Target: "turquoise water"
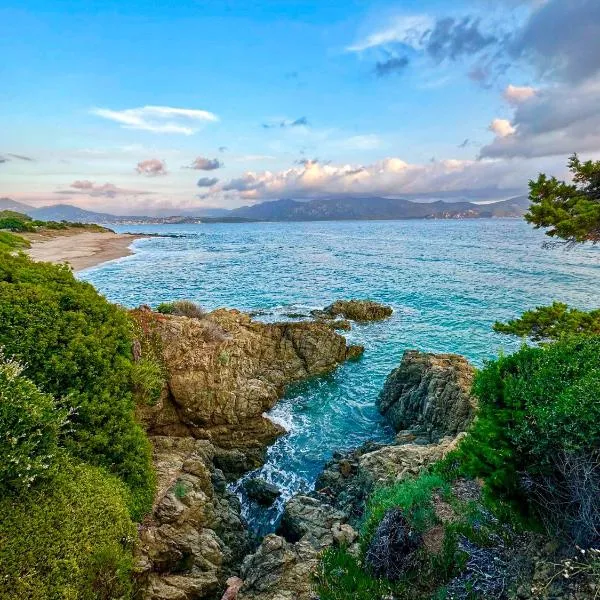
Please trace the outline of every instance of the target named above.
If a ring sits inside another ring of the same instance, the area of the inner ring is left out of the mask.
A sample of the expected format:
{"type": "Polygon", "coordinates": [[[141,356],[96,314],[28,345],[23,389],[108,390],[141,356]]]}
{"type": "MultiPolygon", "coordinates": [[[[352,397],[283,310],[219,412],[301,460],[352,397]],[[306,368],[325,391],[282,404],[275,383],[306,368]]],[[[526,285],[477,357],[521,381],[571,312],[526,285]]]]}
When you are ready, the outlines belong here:
{"type": "Polygon", "coordinates": [[[285,498],[310,486],[333,451],[354,448],[368,439],[388,440],[391,434],[375,410],[374,402],[387,374],[398,364],[404,348],[461,353],[479,365],[499,350],[513,351],[520,342],[492,333],[492,322],[512,318],[529,308],[558,299],[583,308],[596,307],[600,268],[600,248],[580,247],[568,252],[561,248],[542,249],[543,235],[519,220],[507,220],[281,223],[135,226],[116,226],[115,230],[160,233],[181,237],[148,238],[134,242],[135,255],[83,271],[79,277],[92,283],[110,299],[130,307],[145,303],[154,306],[163,301],[188,298],[208,309],[224,306],[265,312],[263,319],[283,319],[285,313],[321,308],[337,298],[370,298],[392,305],[396,311],[389,321],[354,327],[348,340],[366,345],[365,355],[360,361],[344,365],[331,375],[291,387],[286,396],[271,412],[271,416],[290,431],[273,445],[260,475],[284,489],[284,498],[269,512],[245,502],[244,510],[251,523],[262,532],[271,527],[285,498]]]}

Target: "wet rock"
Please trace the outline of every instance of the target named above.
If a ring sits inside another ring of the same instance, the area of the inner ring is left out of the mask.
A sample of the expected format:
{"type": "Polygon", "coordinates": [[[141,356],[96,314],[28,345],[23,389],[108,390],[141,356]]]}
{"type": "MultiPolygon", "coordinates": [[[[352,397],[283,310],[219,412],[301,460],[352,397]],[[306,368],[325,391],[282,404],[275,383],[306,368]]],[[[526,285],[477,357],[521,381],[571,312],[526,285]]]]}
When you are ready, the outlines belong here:
{"type": "Polygon", "coordinates": [[[410,568],[412,555],[422,545],[422,538],[416,531],[411,528],[401,509],[397,508],[391,508],[386,513],[376,530],[370,543],[365,556],[365,563],[374,576],[392,581],[396,581],[410,568]]]}
{"type": "Polygon", "coordinates": [[[361,345],[352,345],[347,349],[346,356],[346,360],[356,360],[360,358],[364,353],[365,348],[361,345]]]}
{"type": "Polygon", "coordinates": [[[388,377],[376,404],[397,431],[424,436],[421,441],[426,443],[436,441],[445,436],[453,436],[467,429],[474,417],[476,409],[476,402],[470,391],[475,369],[464,357],[452,354],[429,354],[410,349],[404,353],[401,363],[388,377]]]}
{"type": "Polygon", "coordinates": [[[382,320],[390,317],[394,313],[392,308],[370,300],[358,300],[338,300],[321,311],[330,318],[335,318],[340,317],[359,322],[364,322],[382,320]]]}
{"type": "Polygon", "coordinates": [[[270,506],[281,495],[281,491],[274,485],[269,483],[261,478],[252,477],[244,482],[244,488],[249,498],[264,506],[270,506]]]}

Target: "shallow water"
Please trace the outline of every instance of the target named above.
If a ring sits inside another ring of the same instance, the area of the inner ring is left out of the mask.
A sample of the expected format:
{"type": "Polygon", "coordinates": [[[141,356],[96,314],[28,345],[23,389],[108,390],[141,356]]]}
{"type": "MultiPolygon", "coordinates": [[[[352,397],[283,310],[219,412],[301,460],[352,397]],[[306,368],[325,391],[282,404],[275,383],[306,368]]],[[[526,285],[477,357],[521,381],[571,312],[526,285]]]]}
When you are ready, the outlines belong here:
{"type": "Polygon", "coordinates": [[[492,322],[512,318],[529,308],[559,299],[581,308],[595,308],[600,272],[600,249],[583,246],[568,252],[561,248],[542,249],[543,235],[520,220],[502,220],[282,223],[183,225],[114,226],[117,231],[154,232],[181,236],[137,240],[134,255],[81,272],[78,277],[94,284],[108,299],[130,306],[188,298],[209,309],[224,306],[265,312],[263,319],[282,319],[284,315],[320,308],[338,298],[370,298],[392,305],[396,311],[389,321],[354,327],[348,341],[366,345],[362,360],[344,365],[331,375],[292,386],[269,416],[285,425],[289,432],[270,447],[267,462],[259,474],[283,489],[284,495],[275,507],[267,511],[244,501],[244,511],[254,528],[262,533],[272,527],[283,501],[301,489],[308,489],[333,451],[354,448],[369,439],[387,440],[391,435],[373,405],[387,374],[397,365],[404,349],[461,353],[478,365],[502,348],[510,353],[521,342],[492,333],[492,322]]]}

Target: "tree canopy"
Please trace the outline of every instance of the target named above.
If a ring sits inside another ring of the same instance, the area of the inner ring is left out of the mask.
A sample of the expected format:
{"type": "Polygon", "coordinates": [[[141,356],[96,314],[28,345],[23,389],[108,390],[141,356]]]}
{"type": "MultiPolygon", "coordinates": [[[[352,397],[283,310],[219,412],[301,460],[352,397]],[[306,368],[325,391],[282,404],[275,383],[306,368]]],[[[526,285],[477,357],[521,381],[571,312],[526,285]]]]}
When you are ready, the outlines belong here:
{"type": "Polygon", "coordinates": [[[570,245],[588,241],[594,243],[600,242],[600,161],[589,160],[582,163],[576,153],[569,158],[568,166],[573,176],[573,183],[569,184],[541,173],[536,181],[529,181],[531,205],[524,219],[538,228],[548,228],[546,232],[548,236],[561,239],[570,245]]]}

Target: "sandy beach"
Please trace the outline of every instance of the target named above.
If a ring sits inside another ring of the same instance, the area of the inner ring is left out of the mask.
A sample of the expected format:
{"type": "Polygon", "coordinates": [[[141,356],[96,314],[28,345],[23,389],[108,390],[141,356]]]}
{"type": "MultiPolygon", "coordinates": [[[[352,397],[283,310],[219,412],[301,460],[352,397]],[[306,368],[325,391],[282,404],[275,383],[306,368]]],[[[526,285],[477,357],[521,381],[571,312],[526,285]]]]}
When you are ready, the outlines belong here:
{"type": "Polygon", "coordinates": [[[144,237],[143,235],[123,234],[118,234],[111,232],[74,232],[68,231],[51,237],[31,235],[26,237],[31,241],[32,246],[27,252],[30,257],[35,260],[56,263],[69,263],[75,272],[112,260],[132,254],[130,246],[135,240],[144,237]]]}

